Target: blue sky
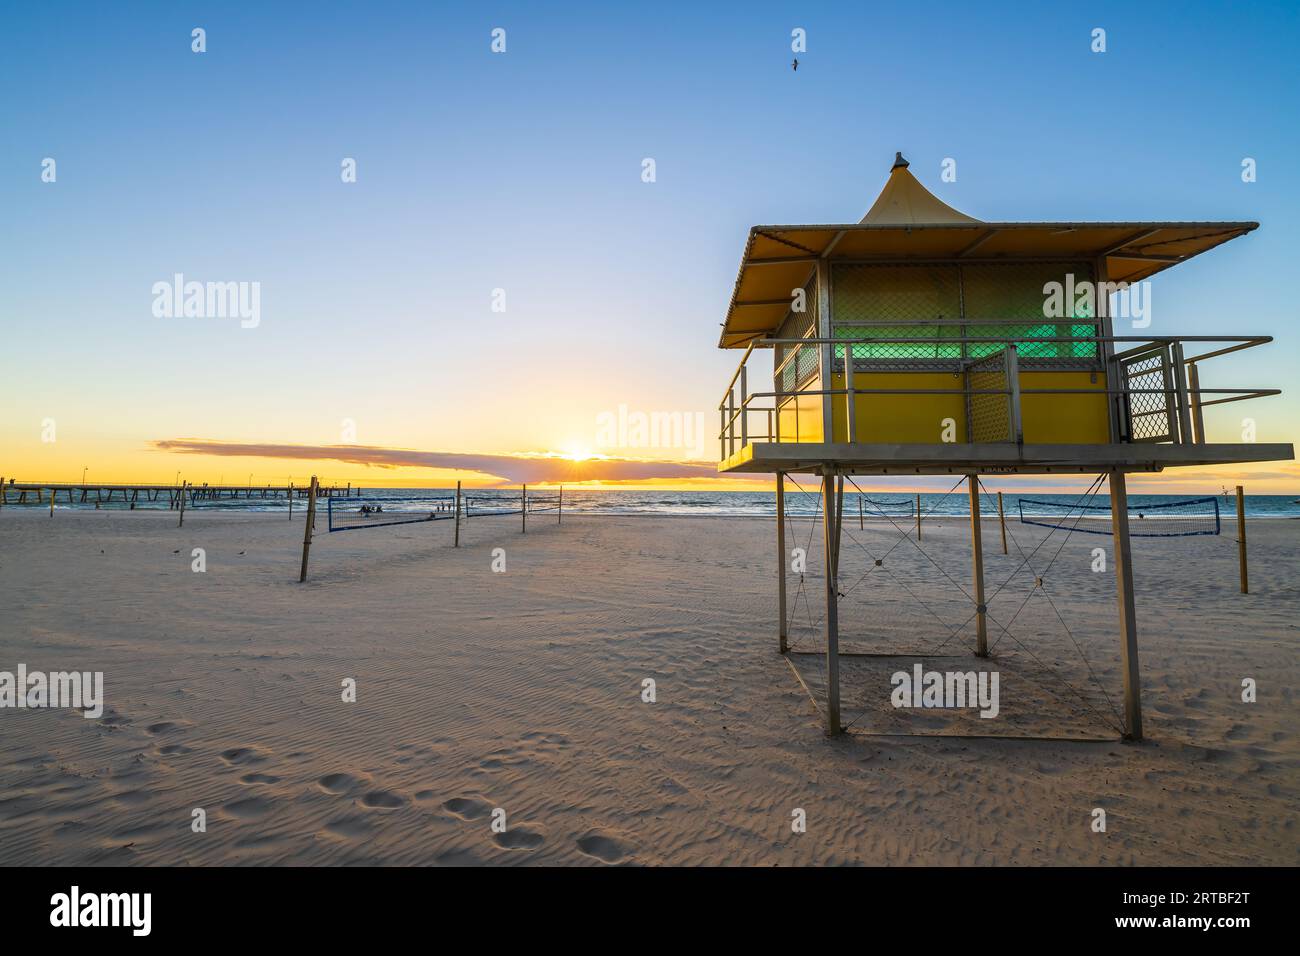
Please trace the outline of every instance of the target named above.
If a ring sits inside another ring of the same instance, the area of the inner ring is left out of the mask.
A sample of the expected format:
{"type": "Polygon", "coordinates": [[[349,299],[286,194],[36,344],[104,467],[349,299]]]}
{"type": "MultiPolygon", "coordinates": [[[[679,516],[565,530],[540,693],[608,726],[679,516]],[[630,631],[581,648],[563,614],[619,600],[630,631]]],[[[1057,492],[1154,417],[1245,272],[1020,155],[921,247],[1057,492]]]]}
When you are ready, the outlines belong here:
{"type": "MultiPolygon", "coordinates": [[[[1259,219],[1261,230],[1155,279],[1153,334],[1245,332],[1277,335],[1277,345],[1223,361],[1224,384],[1290,387],[1300,354],[1291,283],[1300,234],[1296,65],[1300,13],[1294,4],[356,4],[50,4],[6,8],[0,15],[0,311],[5,330],[0,396],[13,413],[0,435],[25,463],[38,421],[54,415],[81,456],[138,453],[134,466],[155,468],[148,442],[183,437],[252,442],[331,442],[348,416],[368,443],[450,451],[522,453],[590,443],[596,414],[625,404],[649,410],[712,410],[738,356],[714,348],[746,233],[754,223],[857,221],[882,186],[895,150],[903,150],[920,181],[964,213],[995,220],[1259,219]],[[260,281],[264,321],[255,332],[230,326],[161,325],[149,312],[151,283],[179,272],[202,279],[260,281]],[[790,30],[805,28],[809,47],[791,71],[790,30]],[[357,159],[358,183],[340,183],[341,158],[357,159]],[[40,161],[57,159],[58,183],[40,182],[40,161]],[[958,182],[938,181],[943,158],[957,159],[958,182]],[[191,53],[190,30],[206,28],[208,52],[191,53]],[[507,289],[507,313],[490,312],[491,289],[507,289]],[[492,28],[507,30],[507,53],[490,53],[492,28]],[[1241,182],[1242,157],[1258,161],[1258,182],[1241,182]],[[1090,52],[1092,28],[1107,30],[1107,53],[1090,52]],[[640,181],[642,158],[656,159],[657,183],[640,181]]],[[[1252,405],[1262,440],[1297,440],[1300,398],[1292,394],[1252,405]]]]}

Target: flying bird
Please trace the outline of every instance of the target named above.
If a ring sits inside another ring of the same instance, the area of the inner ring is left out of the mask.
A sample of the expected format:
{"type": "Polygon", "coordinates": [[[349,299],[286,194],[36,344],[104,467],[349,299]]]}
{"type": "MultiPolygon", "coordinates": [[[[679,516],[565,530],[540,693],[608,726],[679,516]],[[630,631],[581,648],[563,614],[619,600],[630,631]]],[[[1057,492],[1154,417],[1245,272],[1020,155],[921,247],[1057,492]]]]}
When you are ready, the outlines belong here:
{"type": "Polygon", "coordinates": [[[797,71],[799,63],[797,57],[793,59],[792,66],[793,71],[797,71]]]}

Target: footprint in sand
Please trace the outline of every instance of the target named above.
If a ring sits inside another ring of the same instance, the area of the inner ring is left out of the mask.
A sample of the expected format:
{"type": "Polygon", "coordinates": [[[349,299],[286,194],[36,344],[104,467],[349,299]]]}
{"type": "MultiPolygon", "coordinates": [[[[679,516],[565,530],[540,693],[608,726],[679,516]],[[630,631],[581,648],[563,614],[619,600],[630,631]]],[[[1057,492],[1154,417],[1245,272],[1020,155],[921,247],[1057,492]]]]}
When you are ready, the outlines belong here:
{"type": "Polygon", "coordinates": [[[322,789],[331,794],[341,794],[349,792],[359,786],[363,782],[349,773],[337,772],[322,776],[317,782],[322,789]]]}
{"type": "Polygon", "coordinates": [[[581,852],[609,864],[617,863],[634,853],[632,846],[625,840],[608,831],[594,829],[578,839],[577,843],[581,852]]]}
{"type": "Polygon", "coordinates": [[[132,722],[131,719],[109,708],[98,722],[101,726],[111,730],[128,725],[132,722]]]}
{"type": "Polygon", "coordinates": [[[325,832],[337,837],[349,840],[357,840],[369,836],[373,829],[369,821],[360,816],[354,814],[333,820],[327,823],[324,828],[325,832]]]}
{"type": "Polygon", "coordinates": [[[179,729],[181,725],[179,723],[171,721],[164,721],[149,725],[145,728],[148,733],[152,735],[158,735],[167,733],[179,729]]]}
{"type": "Polygon", "coordinates": [[[158,752],[164,756],[170,756],[186,754],[192,752],[192,748],[179,744],[170,744],[158,748],[158,752]]]}
{"type": "Polygon", "coordinates": [[[544,842],[544,834],[526,826],[510,827],[506,832],[494,834],[494,841],[503,848],[511,850],[534,850],[544,842]]]}
{"type": "Polygon", "coordinates": [[[270,800],[262,797],[255,796],[232,801],[221,808],[230,815],[242,820],[256,820],[266,815],[270,810],[272,804],[270,800]]]}
{"type": "Polygon", "coordinates": [[[378,790],[367,793],[361,800],[362,805],[371,809],[381,809],[388,810],[400,808],[406,804],[406,799],[401,795],[392,791],[384,790],[378,790]]]}
{"type": "Polygon", "coordinates": [[[492,808],[487,802],[476,798],[453,798],[442,805],[444,809],[463,820],[470,821],[479,819],[489,814],[492,808]]]}
{"type": "Polygon", "coordinates": [[[281,778],[277,776],[257,772],[253,772],[245,775],[239,779],[242,784],[256,784],[260,783],[271,784],[279,782],[281,778]]]}
{"type": "Polygon", "coordinates": [[[127,807],[137,807],[147,804],[152,798],[152,793],[142,789],[135,789],[113,793],[111,799],[120,804],[127,807]]]}
{"type": "Polygon", "coordinates": [[[268,753],[260,748],[252,747],[240,747],[225,750],[220,755],[223,760],[232,765],[251,764],[266,761],[268,753]]]}

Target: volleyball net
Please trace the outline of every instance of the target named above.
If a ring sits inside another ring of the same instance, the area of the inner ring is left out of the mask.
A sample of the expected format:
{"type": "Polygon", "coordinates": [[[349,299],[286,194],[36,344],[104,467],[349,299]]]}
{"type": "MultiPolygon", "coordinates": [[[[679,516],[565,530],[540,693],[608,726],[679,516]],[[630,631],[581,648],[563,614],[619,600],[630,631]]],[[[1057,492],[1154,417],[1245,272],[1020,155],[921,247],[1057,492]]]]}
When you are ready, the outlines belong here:
{"type": "Polygon", "coordinates": [[[915,499],[911,497],[895,500],[878,499],[859,494],[859,500],[864,515],[878,517],[913,517],[915,513],[915,499]]]}
{"type": "MultiPolygon", "coordinates": [[[[1201,535],[1219,535],[1221,531],[1219,503],[1217,497],[1203,497],[1170,502],[1139,504],[1130,501],[1128,507],[1130,537],[1171,537],[1201,535]]],[[[1056,502],[1038,499],[1020,498],[1018,504],[1021,523],[1057,529],[1062,528],[1081,533],[1113,535],[1111,504],[1089,504],[1056,502]]]]}
{"type": "Polygon", "coordinates": [[[509,496],[502,494],[494,496],[462,496],[462,514],[464,518],[523,514],[526,510],[528,514],[550,511],[558,511],[562,505],[562,494],[536,495],[530,494],[516,496],[509,496]]]}
{"type": "Polygon", "coordinates": [[[353,498],[341,499],[327,498],[327,527],[330,532],[383,527],[455,518],[455,495],[438,496],[403,498],[353,498]]]}

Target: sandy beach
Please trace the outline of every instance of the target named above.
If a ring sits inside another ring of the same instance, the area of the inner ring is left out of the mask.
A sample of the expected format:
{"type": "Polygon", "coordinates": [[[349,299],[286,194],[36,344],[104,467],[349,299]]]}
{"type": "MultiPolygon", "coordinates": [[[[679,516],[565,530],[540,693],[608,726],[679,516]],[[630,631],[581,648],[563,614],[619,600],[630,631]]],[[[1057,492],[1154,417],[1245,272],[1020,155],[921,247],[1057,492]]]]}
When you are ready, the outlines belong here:
{"type": "MultiPolygon", "coordinates": [[[[954,518],[926,525],[921,552],[886,522],[846,523],[841,630],[844,647],[899,652],[844,671],[845,719],[853,733],[827,740],[812,703],[777,650],[774,524],[769,519],[565,517],[562,527],[539,519],[521,536],[514,518],[471,521],[453,550],[450,521],[315,537],[309,582],[297,584],[302,517],[190,512],[179,530],[173,513],[7,510],[0,512],[0,669],[104,671],[105,707],[98,720],[67,709],[1,711],[0,864],[1049,864],[1297,864],[1300,860],[1297,715],[1300,521],[1258,520],[1249,525],[1252,594],[1237,594],[1235,530],[1229,520],[1222,536],[1133,540],[1147,741],[1119,743],[1113,708],[1119,685],[1114,575],[1090,570],[1101,536],[1071,536],[1044,574],[1060,535],[1020,567],[1047,531],[1010,523],[1017,547],[1002,556],[996,521],[984,523],[986,560],[992,618],[1010,626],[990,633],[1003,681],[1001,718],[913,716],[888,706],[888,674],[933,653],[966,668],[965,602],[943,578],[969,582],[968,527],[954,518]],[[1113,737],[1099,742],[866,736],[872,730],[1113,737]],[[1242,679],[1258,681],[1258,702],[1241,702],[1242,679]],[[191,571],[192,548],[206,549],[206,572],[191,571]],[[492,572],[493,548],[505,549],[506,573],[492,572]],[[506,811],[506,833],[490,828],[494,808],[506,811]],[[794,810],[806,811],[807,832],[791,832],[794,810]],[[1032,594],[1036,573],[1058,607],[1032,594]],[[1106,810],[1107,832],[1093,832],[1094,808],[1106,810]],[[207,832],[192,832],[194,809],[206,811],[207,832]],[[342,681],[356,680],[356,702],[342,701],[342,681]],[[645,679],[655,681],[655,702],[642,700],[645,679]]],[[[790,639],[796,650],[819,650],[819,531],[803,519],[792,532],[809,543],[810,570],[790,639]]],[[[815,692],[819,659],[799,656],[799,666],[815,692]]]]}

